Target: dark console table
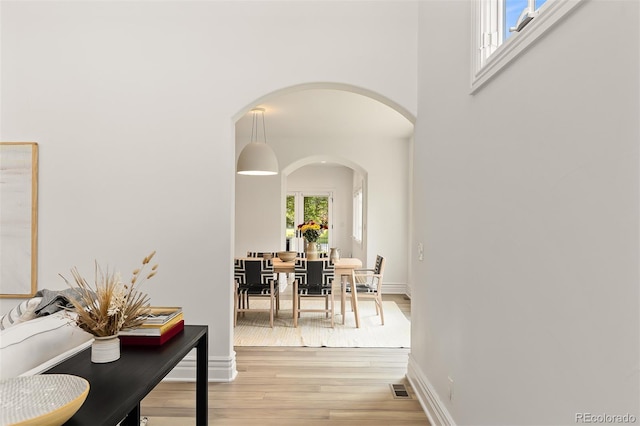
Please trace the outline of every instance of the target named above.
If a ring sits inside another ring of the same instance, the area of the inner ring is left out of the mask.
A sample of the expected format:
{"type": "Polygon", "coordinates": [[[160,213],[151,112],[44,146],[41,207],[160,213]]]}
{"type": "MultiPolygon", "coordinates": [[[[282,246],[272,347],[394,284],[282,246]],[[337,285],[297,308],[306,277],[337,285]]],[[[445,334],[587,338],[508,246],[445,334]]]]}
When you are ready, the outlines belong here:
{"type": "Polygon", "coordinates": [[[65,425],[96,425],[113,426],[121,422],[122,426],[140,426],[140,401],[195,347],[197,351],[196,372],[196,425],[207,425],[208,421],[208,326],[185,326],[183,331],[161,346],[121,346],[121,359],[114,362],[101,364],[91,363],[91,348],[87,349],[48,370],[43,374],[70,374],[85,378],[90,384],[90,390],[86,400],[79,410],[65,425]]]}

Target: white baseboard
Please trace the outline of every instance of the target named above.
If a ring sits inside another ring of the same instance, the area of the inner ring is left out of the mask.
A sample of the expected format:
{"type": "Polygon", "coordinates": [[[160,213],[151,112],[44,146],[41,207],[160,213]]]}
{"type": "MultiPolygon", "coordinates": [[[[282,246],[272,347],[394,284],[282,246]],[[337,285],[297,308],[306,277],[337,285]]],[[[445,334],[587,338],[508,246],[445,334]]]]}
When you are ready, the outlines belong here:
{"type": "MultiPolygon", "coordinates": [[[[229,382],[234,380],[237,374],[235,352],[229,357],[209,357],[208,362],[208,382],[229,382]]],[[[195,354],[189,354],[162,380],[167,381],[195,382],[196,378],[196,358],[195,354]]]]}
{"type": "Polygon", "coordinates": [[[447,409],[431,384],[410,354],[407,371],[407,377],[413,389],[416,394],[423,409],[427,415],[432,426],[455,426],[455,423],[447,409]]]}
{"type": "Polygon", "coordinates": [[[408,292],[409,288],[407,284],[408,283],[393,283],[383,282],[383,295],[386,294],[409,294],[408,292]]]}

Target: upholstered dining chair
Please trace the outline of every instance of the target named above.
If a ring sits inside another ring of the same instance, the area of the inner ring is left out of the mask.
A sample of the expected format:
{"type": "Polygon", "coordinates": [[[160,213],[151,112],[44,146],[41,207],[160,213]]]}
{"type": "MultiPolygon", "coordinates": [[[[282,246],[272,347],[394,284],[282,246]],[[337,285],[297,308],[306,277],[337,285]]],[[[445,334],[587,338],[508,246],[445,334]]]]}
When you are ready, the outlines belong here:
{"type": "Polygon", "coordinates": [[[331,327],[334,328],[334,297],[332,289],[334,274],[334,266],[330,259],[309,260],[304,258],[296,258],[294,267],[293,298],[293,319],[294,327],[297,327],[300,313],[307,312],[324,312],[331,320],[331,327]],[[301,307],[301,301],[306,298],[323,298],[325,302],[325,309],[315,308],[305,308],[301,307]]]}
{"type": "MultiPolygon", "coordinates": [[[[321,258],[329,258],[328,253],[324,252],[318,252],[318,257],[321,258]]],[[[298,258],[307,258],[307,253],[305,252],[298,252],[297,255],[298,258]]]]}
{"type": "Polygon", "coordinates": [[[277,252],[265,252],[247,251],[247,257],[250,258],[273,258],[277,257],[277,252]]]}
{"type": "Polygon", "coordinates": [[[384,316],[382,302],[382,284],[385,265],[385,258],[379,255],[377,255],[374,269],[353,269],[352,274],[351,281],[347,284],[346,291],[347,296],[351,298],[352,307],[355,316],[356,326],[359,329],[360,323],[358,301],[362,299],[374,299],[376,310],[376,315],[380,315],[381,323],[384,326],[384,316]],[[356,290],[355,295],[353,289],[355,288],[356,290]]]}
{"type": "Polygon", "coordinates": [[[269,312],[270,321],[270,325],[273,329],[274,321],[274,315],[277,316],[280,305],[279,290],[279,285],[277,276],[274,272],[272,259],[257,258],[255,259],[238,259],[236,258],[234,262],[234,280],[235,284],[234,301],[234,327],[237,323],[238,314],[242,312],[254,311],[263,312],[269,312]],[[270,300],[269,309],[252,309],[249,305],[249,297],[268,297],[270,300]]]}

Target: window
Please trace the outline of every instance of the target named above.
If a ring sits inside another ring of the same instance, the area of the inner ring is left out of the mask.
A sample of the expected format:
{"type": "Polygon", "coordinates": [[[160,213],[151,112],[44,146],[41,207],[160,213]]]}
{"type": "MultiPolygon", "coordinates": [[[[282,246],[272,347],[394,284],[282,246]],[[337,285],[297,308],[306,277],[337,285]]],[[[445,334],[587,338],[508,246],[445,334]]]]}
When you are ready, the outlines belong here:
{"type": "Polygon", "coordinates": [[[551,28],[578,5],[582,4],[585,0],[474,0],[472,39],[473,47],[471,92],[473,93],[493,77],[535,41],[539,37],[551,28]]]}
{"type": "Polygon", "coordinates": [[[332,192],[324,193],[311,193],[295,192],[287,195],[286,204],[286,238],[289,242],[288,246],[290,250],[303,251],[303,246],[300,238],[296,238],[297,225],[310,220],[327,225],[329,229],[323,231],[318,240],[321,252],[327,252],[331,242],[332,232],[331,215],[333,196],[332,192]]]}
{"type": "Polygon", "coordinates": [[[363,236],[363,203],[362,188],[360,188],[355,191],[353,199],[353,237],[356,242],[361,243],[363,236]]]}
{"type": "MultiPolygon", "coordinates": [[[[296,235],[296,230],[297,226],[296,221],[296,196],[288,194],[286,198],[286,240],[289,242],[295,239],[296,235]]],[[[287,250],[291,250],[290,244],[287,244],[287,250]]]]}
{"type": "Polygon", "coordinates": [[[547,0],[504,0],[504,10],[503,23],[501,26],[504,40],[508,39],[511,34],[521,31],[539,12],[539,9],[547,0]]]}

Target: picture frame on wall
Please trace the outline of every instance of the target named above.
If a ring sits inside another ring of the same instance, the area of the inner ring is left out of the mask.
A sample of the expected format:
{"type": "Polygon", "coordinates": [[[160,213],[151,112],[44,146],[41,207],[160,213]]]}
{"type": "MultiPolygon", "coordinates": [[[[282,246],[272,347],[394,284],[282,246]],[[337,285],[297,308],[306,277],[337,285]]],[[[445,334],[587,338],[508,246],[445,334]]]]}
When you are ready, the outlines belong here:
{"type": "Polygon", "coordinates": [[[0,298],[22,298],[31,297],[37,292],[37,220],[38,180],[38,144],[34,142],[0,142],[0,298]]]}

